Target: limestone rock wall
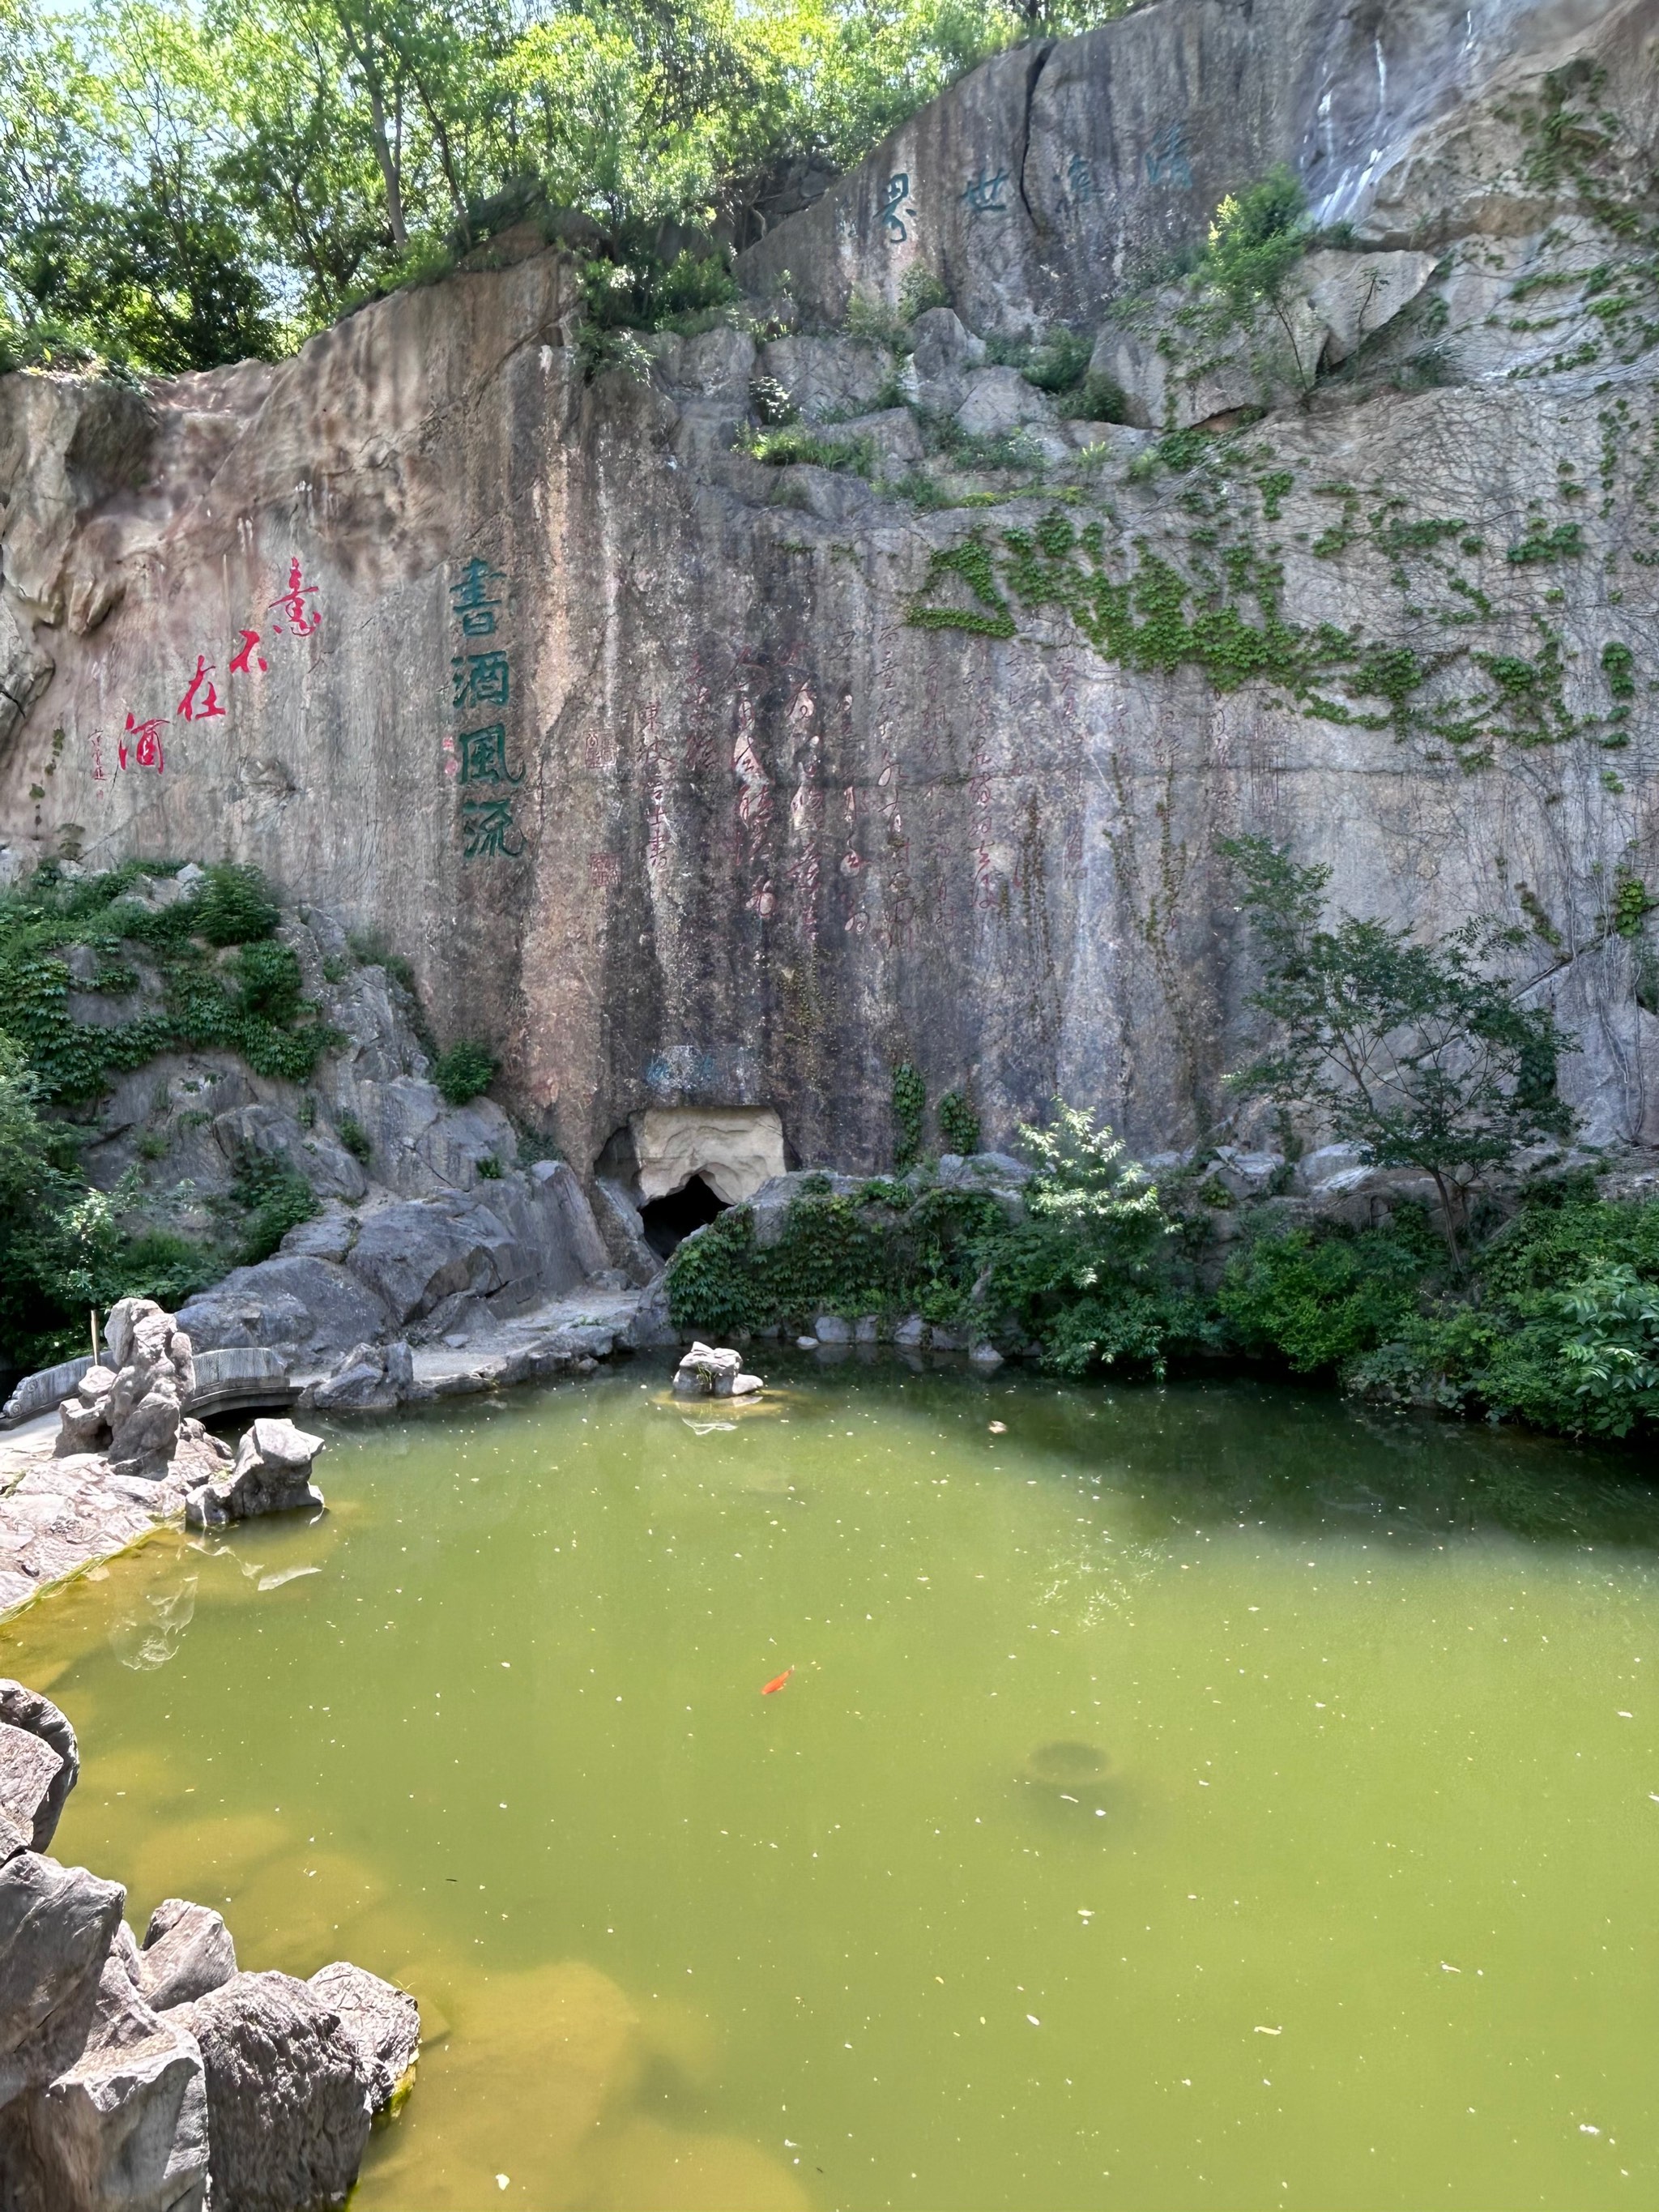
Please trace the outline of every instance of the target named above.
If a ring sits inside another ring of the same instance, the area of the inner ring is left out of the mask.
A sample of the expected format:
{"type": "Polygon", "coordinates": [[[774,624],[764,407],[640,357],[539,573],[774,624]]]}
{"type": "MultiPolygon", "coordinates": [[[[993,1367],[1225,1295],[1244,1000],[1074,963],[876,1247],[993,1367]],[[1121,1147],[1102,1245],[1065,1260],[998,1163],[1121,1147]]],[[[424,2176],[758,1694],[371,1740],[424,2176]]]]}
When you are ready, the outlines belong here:
{"type": "MultiPolygon", "coordinates": [[[[1595,272],[1637,253],[1578,173],[1541,174],[1502,105],[1581,50],[1603,74],[1618,139],[1596,172],[1638,207],[1652,180],[1654,7],[1340,9],[1329,0],[1169,0],[1088,38],[1003,57],[906,128],[943,161],[983,111],[1067,113],[1097,136],[1101,231],[1060,255],[1048,232],[946,264],[967,323],[988,333],[1066,313],[1098,322],[1134,251],[1191,230],[1218,191],[1288,154],[1396,247],[1435,214],[1437,270],[1376,369],[1310,392],[1191,466],[1159,459],[1151,431],[1046,428],[1047,476],[992,479],[971,507],[814,467],[773,469],[734,448],[755,376],[802,363],[735,329],[655,340],[650,382],[581,374],[567,265],[541,251],[368,307],[287,362],[177,380],[140,396],[40,376],[0,382],[0,830],[11,867],[52,852],[241,856],[412,962],[441,1041],[481,1036],[503,1052],[507,1101],[586,1170],[631,1117],[655,1108],[775,1108],[791,1159],[878,1166],[890,1158],[890,1067],[915,1059],[934,1092],[967,1085],[994,1145],[1055,1091],[1098,1104],[1147,1152],[1182,1142],[1226,1110],[1218,1079],[1243,1048],[1249,973],[1217,835],[1260,829],[1334,866],[1336,896],[1430,930],[1492,915],[1514,921],[1583,1049],[1565,1071],[1597,1138],[1659,1137],[1643,885],[1659,881],[1653,806],[1655,358],[1659,307],[1632,273],[1613,320],[1595,272]],[[1221,136],[1188,129],[1179,216],[1148,191],[1146,133],[1200,109],[1221,136]],[[1230,607],[1262,650],[1218,654],[1212,617],[1230,607]],[[1305,644],[1302,688],[1285,673],[1284,625],[1305,644]],[[1322,624],[1353,648],[1325,667],[1322,624]]],[[[854,273],[895,297],[902,258],[836,212],[876,188],[885,155],[773,234],[745,264],[761,289],[787,265],[832,320],[854,273]]],[[[858,406],[874,398],[858,349],[824,337],[825,359],[858,406]]],[[[921,448],[915,417],[883,412],[893,479],[921,448]]],[[[1034,206],[1053,185],[1064,137],[1021,170],[1034,206]]]]}

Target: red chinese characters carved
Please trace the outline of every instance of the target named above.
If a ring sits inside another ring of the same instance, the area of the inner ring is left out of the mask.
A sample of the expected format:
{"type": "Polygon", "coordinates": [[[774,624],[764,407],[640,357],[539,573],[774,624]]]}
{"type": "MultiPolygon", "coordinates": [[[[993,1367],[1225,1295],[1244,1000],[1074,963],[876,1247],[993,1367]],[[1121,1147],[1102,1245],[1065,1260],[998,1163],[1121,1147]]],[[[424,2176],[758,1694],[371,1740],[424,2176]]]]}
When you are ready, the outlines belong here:
{"type": "Polygon", "coordinates": [[[157,718],[137,723],[130,709],[125,719],[125,733],[118,742],[118,760],[119,768],[125,771],[131,763],[127,738],[134,739],[131,757],[131,763],[140,768],[154,768],[159,775],[164,772],[164,756],[161,738],[162,725],[157,718]]]}
{"type": "Polygon", "coordinates": [[[176,717],[188,720],[222,716],[225,710],[218,702],[215,688],[210,679],[212,672],[204,656],[198,654],[196,668],[178,705],[176,717]]]}
{"type": "MultiPolygon", "coordinates": [[[[307,606],[307,600],[316,594],[317,586],[304,581],[301,563],[296,556],[291,560],[287,588],[276,600],[269,604],[266,612],[282,611],[287,615],[290,634],[297,637],[312,634],[319,628],[320,611],[307,606]]],[[[273,635],[283,635],[282,625],[273,624],[273,635]]]]}
{"type": "Polygon", "coordinates": [[[250,659],[261,673],[267,672],[267,662],[256,650],[261,641],[259,633],[241,628],[238,632],[243,642],[228,664],[229,673],[252,674],[250,659]]]}

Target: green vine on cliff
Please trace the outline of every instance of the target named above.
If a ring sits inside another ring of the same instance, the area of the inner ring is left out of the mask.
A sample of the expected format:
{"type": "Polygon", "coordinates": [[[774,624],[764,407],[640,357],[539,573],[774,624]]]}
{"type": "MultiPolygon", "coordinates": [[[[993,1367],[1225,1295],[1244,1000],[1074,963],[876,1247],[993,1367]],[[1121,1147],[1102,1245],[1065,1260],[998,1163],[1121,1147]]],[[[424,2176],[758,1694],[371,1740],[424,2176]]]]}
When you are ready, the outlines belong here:
{"type": "Polygon", "coordinates": [[[176,866],[133,862],[84,884],[63,877],[51,862],[0,898],[0,1026],[23,1048],[45,1097],[68,1103],[96,1097],[114,1075],[138,1067],[161,1052],[183,1048],[234,1049],[259,1074],[301,1081],[333,1039],[301,995],[301,975],[294,953],[272,938],[279,914],[256,870],[228,866],[210,869],[190,896],[160,908],[131,896],[143,877],[176,874],[176,866]],[[161,1002],[125,1021],[79,1021],[70,1009],[71,994],[130,994],[140,981],[131,964],[115,957],[124,945],[137,948],[156,974],[161,1002]],[[77,981],[67,957],[78,946],[96,956],[91,977],[77,981]]]}
{"type": "MultiPolygon", "coordinates": [[[[1168,673],[1191,665],[1224,694],[1257,680],[1273,684],[1310,716],[1419,740],[1469,771],[1491,764],[1498,742],[1529,747],[1589,736],[1609,748],[1624,744],[1627,706],[1577,718],[1567,702],[1568,661],[1559,635],[1535,613],[1536,653],[1440,651],[1376,642],[1328,623],[1310,629],[1289,623],[1282,611],[1283,568],[1275,550],[1221,542],[1218,530],[1191,532],[1189,574],[1143,535],[1109,542],[1102,521],[1079,527],[1057,507],[1032,526],[1006,529],[994,540],[980,530],[952,549],[935,552],[907,617],[915,626],[981,629],[1000,638],[1017,635],[1016,609],[1066,618],[1103,658],[1136,672],[1168,673]],[[974,605],[934,597],[951,578],[968,586],[974,605]],[[1484,681],[1459,691],[1450,688],[1454,666],[1477,672],[1484,681]]],[[[1389,501],[1370,518],[1370,539],[1389,562],[1399,588],[1411,588],[1404,562],[1425,562],[1455,597],[1437,618],[1444,626],[1491,619],[1495,611],[1486,593],[1449,566],[1449,551],[1471,559],[1486,549],[1462,517],[1402,518],[1389,501]]],[[[1541,524],[1510,556],[1517,566],[1582,551],[1579,525],[1545,532],[1541,524]]],[[[1314,488],[1342,501],[1343,521],[1310,550],[1335,558],[1358,534],[1358,495],[1348,485],[1314,488]]],[[[1616,699],[1631,679],[1629,648],[1613,643],[1601,663],[1616,699]]]]}

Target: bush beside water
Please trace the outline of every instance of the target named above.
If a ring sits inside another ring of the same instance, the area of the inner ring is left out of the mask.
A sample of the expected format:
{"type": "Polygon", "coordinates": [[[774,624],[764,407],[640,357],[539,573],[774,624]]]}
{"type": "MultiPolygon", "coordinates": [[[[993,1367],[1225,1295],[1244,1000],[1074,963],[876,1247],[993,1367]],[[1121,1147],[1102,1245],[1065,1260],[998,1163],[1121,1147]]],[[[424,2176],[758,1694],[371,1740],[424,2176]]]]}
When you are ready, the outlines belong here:
{"type": "Polygon", "coordinates": [[[667,1273],[675,1322],[720,1334],[776,1327],[792,1334],[822,1312],[894,1321],[908,1314],[1012,1353],[1039,1345],[1044,1367],[1068,1376],[1114,1374],[1158,1378],[1199,1361],[1258,1360],[1282,1372],[1332,1382],[1386,1403],[1421,1405],[1573,1435],[1625,1438],[1659,1422],[1659,1203],[1600,1200],[1587,1172],[1525,1185],[1517,1212],[1474,1244],[1462,1277],[1423,1206],[1402,1203],[1386,1224],[1361,1231],[1301,1219],[1285,1201],[1265,1201],[1217,1277],[1198,1168],[1186,1171],[1165,1194],[1120,1159],[1109,1137],[1073,1115],[1069,1146],[1042,1132],[1025,1219],[1013,1222],[990,1193],[940,1187],[926,1167],[904,1182],[875,1178],[846,1196],[809,1177],[771,1246],[758,1246],[750,1209],[734,1206],[677,1249],[667,1273]]]}

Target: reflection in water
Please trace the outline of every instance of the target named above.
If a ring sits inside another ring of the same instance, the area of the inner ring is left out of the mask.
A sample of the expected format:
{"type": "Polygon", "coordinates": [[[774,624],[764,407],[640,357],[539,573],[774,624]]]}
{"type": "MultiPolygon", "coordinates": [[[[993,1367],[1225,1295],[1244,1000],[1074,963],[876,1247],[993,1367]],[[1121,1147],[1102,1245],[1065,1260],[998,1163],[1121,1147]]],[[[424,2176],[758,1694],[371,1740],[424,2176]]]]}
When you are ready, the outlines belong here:
{"type": "Polygon", "coordinates": [[[162,1667],[176,1655],[185,1632],[194,1616],[198,1577],[187,1575],[170,1592],[146,1592],[137,1610],[116,1622],[109,1632],[109,1645],[123,1665],[137,1671],[162,1667]]]}
{"type": "Polygon", "coordinates": [[[656,1369],[334,1436],[324,1519],[259,1522],[206,1542],[165,1535],[0,1630],[0,1668],[52,1689],[81,1731],[84,1774],[58,1834],[63,1854],[127,1881],[134,1923],[171,1893],[223,1911],[246,1966],[304,1972],[346,1956],[404,1983],[420,1998],[426,2044],[413,2097],[372,2142],[358,2212],[429,2212],[497,2203],[590,2212],[706,2208],[1172,2205],[1601,2205],[1659,2200],[1659,1996],[1648,1969],[1646,1911],[1659,1790],[1657,1504],[1626,1460],[1522,1437],[1361,1413],[1331,1398],[1243,1383],[1108,1391],[843,1364],[827,1373],[774,1356],[786,1382],[763,1418],[688,1421],[656,1369]]]}

